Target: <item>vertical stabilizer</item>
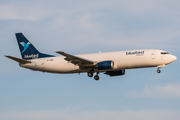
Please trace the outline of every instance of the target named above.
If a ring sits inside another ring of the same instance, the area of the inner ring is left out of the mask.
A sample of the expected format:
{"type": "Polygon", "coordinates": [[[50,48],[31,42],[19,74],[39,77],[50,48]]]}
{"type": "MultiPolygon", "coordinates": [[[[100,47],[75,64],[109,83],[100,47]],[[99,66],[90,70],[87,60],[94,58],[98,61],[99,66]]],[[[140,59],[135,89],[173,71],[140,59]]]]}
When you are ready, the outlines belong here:
{"type": "Polygon", "coordinates": [[[53,57],[53,55],[44,54],[39,52],[27,38],[21,33],[17,33],[15,34],[16,36],[19,47],[22,58],[27,60],[32,59],[42,58],[47,57],[53,57]]]}

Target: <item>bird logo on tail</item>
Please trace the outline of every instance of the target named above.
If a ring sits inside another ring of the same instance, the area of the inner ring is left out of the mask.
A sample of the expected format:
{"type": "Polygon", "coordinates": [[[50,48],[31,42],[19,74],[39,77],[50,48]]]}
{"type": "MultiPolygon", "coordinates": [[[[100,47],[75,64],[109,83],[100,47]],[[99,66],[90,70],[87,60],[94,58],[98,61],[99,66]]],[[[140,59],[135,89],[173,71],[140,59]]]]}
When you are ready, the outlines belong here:
{"type": "Polygon", "coordinates": [[[26,51],[29,46],[29,44],[32,44],[30,42],[26,43],[22,42],[19,43],[24,47],[24,50],[21,52],[24,53],[26,51]]]}

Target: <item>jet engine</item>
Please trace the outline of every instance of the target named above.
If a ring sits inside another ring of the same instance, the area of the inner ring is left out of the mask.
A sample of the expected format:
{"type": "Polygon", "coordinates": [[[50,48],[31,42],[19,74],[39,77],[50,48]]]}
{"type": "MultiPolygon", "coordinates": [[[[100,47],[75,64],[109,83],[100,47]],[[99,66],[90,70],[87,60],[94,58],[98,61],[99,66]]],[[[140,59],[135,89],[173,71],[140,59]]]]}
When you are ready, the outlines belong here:
{"type": "Polygon", "coordinates": [[[115,76],[125,75],[125,69],[120,70],[110,71],[108,71],[105,73],[106,75],[115,76]]]}
{"type": "Polygon", "coordinates": [[[113,69],[114,67],[114,62],[112,61],[102,61],[104,62],[99,62],[97,65],[98,70],[104,70],[113,69]]]}

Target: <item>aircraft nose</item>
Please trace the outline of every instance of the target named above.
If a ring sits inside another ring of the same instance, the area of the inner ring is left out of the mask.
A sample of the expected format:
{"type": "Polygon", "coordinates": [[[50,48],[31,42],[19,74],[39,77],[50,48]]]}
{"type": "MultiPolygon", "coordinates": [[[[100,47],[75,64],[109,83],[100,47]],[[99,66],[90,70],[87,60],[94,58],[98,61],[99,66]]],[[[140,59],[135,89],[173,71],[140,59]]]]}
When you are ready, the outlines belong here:
{"type": "Polygon", "coordinates": [[[172,59],[173,61],[177,60],[177,57],[173,55],[172,54],[172,59]]]}

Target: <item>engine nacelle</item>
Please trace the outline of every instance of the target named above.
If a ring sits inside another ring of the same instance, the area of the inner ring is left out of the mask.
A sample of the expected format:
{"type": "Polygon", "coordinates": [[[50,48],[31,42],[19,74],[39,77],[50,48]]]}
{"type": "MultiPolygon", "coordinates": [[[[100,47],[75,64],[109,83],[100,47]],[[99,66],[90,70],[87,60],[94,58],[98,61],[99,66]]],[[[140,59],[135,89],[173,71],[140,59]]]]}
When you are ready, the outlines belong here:
{"type": "Polygon", "coordinates": [[[110,71],[107,71],[105,74],[112,76],[116,76],[125,75],[125,69],[120,70],[110,71]]]}
{"type": "Polygon", "coordinates": [[[97,64],[98,70],[104,70],[113,69],[114,67],[114,62],[112,61],[102,61],[104,62],[100,62],[97,64]]]}

